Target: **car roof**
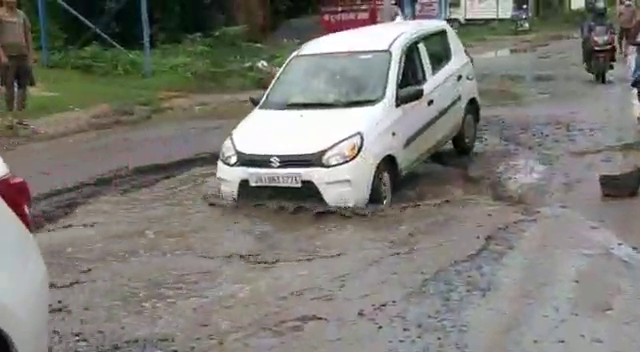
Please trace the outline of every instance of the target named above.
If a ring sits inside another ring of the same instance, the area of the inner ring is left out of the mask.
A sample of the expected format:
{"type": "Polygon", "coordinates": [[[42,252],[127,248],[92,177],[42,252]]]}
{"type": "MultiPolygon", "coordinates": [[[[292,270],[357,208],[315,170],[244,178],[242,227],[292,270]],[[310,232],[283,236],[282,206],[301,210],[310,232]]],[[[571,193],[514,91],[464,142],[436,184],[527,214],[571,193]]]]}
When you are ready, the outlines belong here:
{"type": "Polygon", "coordinates": [[[389,50],[396,41],[405,34],[410,34],[416,31],[425,31],[443,29],[447,26],[446,22],[441,20],[413,20],[409,21],[390,22],[362,27],[329,34],[312,40],[303,45],[298,51],[297,55],[307,55],[359,51],[378,51],[389,50]]]}

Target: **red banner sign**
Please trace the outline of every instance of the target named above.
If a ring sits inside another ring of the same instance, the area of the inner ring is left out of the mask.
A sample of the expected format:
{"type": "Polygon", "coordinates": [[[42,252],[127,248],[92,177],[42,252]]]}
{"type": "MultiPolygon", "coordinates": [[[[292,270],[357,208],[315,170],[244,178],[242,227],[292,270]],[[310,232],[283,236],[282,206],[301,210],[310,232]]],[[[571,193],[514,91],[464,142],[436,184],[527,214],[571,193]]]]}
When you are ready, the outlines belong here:
{"type": "Polygon", "coordinates": [[[331,8],[327,7],[322,9],[322,25],[325,31],[329,33],[352,29],[377,23],[378,12],[375,6],[368,7],[358,6],[354,6],[352,7],[331,8]]]}

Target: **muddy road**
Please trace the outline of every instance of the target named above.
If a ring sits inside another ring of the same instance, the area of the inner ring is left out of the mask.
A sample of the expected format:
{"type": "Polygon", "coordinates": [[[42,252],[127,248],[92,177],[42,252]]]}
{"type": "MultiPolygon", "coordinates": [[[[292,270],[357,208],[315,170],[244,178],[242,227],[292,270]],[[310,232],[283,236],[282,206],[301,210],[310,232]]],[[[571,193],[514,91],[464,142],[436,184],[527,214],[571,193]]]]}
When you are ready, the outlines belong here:
{"type": "Polygon", "coordinates": [[[91,135],[78,144],[66,140],[20,148],[6,156],[16,171],[32,181],[39,195],[35,211],[43,216],[38,239],[51,273],[51,344],[54,351],[143,351],[212,351],[354,351],[638,351],[640,259],[634,247],[640,244],[640,221],[630,213],[638,209],[637,201],[603,202],[599,197],[597,174],[633,163],[637,125],[625,65],[619,64],[608,85],[597,85],[581,68],[577,40],[564,40],[524,52],[481,55],[475,62],[486,100],[480,148],[472,160],[458,159],[449,150],[438,154],[401,187],[396,205],[385,211],[333,213],[320,206],[246,200],[235,208],[209,204],[204,197],[215,185],[215,150],[234,122],[201,121],[91,135]],[[114,175],[113,169],[176,161],[170,165],[152,166],[114,175]],[[111,172],[69,190],[52,189],[111,172]],[[19,162],[35,151],[42,163],[19,162]]]}

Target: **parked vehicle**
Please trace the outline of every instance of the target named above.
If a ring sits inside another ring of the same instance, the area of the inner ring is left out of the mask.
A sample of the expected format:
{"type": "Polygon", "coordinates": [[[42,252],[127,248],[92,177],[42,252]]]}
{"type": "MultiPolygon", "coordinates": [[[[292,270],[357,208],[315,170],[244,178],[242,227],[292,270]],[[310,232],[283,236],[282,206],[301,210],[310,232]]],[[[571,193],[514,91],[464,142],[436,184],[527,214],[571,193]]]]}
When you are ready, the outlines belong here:
{"type": "Polygon", "coordinates": [[[514,30],[516,33],[523,32],[527,32],[531,30],[530,23],[530,16],[527,4],[525,4],[519,8],[515,8],[513,12],[512,18],[514,25],[514,30]]]}
{"type": "Polygon", "coordinates": [[[591,63],[588,67],[589,72],[593,75],[595,80],[600,83],[605,84],[607,80],[606,77],[609,70],[613,69],[612,63],[615,58],[615,34],[609,30],[606,26],[597,26],[592,32],[590,41],[591,43],[592,54],[591,63]]]}
{"type": "Polygon", "coordinates": [[[0,158],[0,223],[1,232],[0,237],[0,286],[0,351],[23,352],[48,352],[48,325],[49,284],[47,271],[37,244],[29,229],[30,222],[28,209],[31,197],[25,181],[12,175],[4,161],[0,158]]]}
{"type": "Polygon", "coordinates": [[[27,183],[25,180],[12,174],[3,159],[0,157],[0,196],[18,217],[28,230],[32,230],[31,211],[30,212],[31,202],[31,193],[27,183]]]}
{"type": "Polygon", "coordinates": [[[449,141],[460,154],[470,155],[474,148],[480,113],[478,90],[472,63],[456,33],[444,20],[417,20],[381,24],[330,34],[308,42],[289,58],[265,94],[251,101],[256,107],[232,132],[222,146],[217,171],[221,196],[228,200],[236,200],[241,187],[310,188],[316,190],[329,205],[343,207],[363,206],[369,203],[388,205],[400,178],[449,141]]]}

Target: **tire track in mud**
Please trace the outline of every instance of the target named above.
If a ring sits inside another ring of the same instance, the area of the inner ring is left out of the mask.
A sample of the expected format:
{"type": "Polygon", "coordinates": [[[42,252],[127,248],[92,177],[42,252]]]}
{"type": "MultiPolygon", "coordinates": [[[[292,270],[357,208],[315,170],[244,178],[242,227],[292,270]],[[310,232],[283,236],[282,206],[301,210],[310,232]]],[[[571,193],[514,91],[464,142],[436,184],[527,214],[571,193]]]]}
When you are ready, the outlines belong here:
{"type": "Polygon", "coordinates": [[[199,167],[215,165],[218,158],[218,153],[203,153],[188,158],[166,163],[145,165],[139,167],[119,169],[83,182],[78,183],[72,186],[53,190],[34,196],[32,204],[33,224],[36,231],[40,230],[49,224],[55,223],[73,212],[78,208],[95,198],[112,193],[125,194],[152,186],[164,180],[178,176],[194,168],[199,167]]]}
{"type": "Polygon", "coordinates": [[[524,233],[537,222],[534,217],[524,217],[511,223],[501,226],[493,233],[485,237],[484,242],[478,249],[461,260],[453,262],[423,280],[419,288],[396,300],[377,304],[366,310],[360,310],[357,317],[367,320],[376,326],[378,333],[386,337],[392,351],[449,351],[472,352],[465,338],[469,328],[465,320],[464,312],[500,285],[496,279],[503,260],[509,252],[516,247],[520,239],[520,234],[524,233]]]}

